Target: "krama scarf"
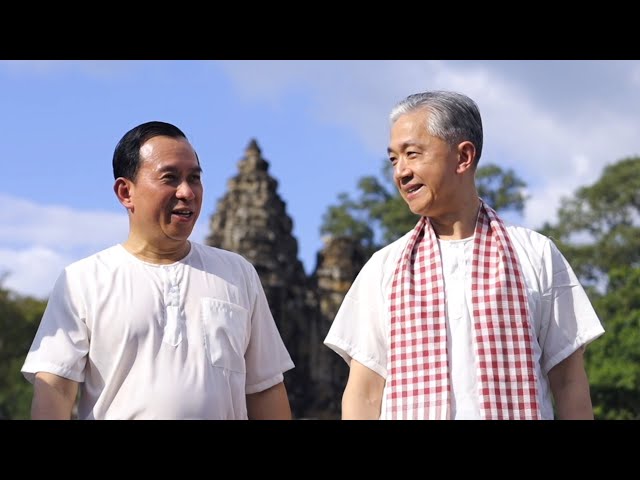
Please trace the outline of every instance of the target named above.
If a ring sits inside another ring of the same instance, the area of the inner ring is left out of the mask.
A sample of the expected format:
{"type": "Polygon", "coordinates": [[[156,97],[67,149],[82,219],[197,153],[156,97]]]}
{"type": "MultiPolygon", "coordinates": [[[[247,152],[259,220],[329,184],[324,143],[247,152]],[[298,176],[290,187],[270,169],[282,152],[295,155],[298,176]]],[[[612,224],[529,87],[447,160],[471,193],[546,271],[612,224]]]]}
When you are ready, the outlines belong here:
{"type": "MultiPolygon", "coordinates": [[[[481,200],[475,231],[471,272],[472,280],[472,302],[473,340],[479,389],[481,416],[485,419],[540,419],[537,395],[537,387],[526,289],[518,260],[504,224],[493,210],[481,200]]],[[[437,238],[428,218],[423,216],[415,227],[398,263],[392,282],[391,297],[391,346],[388,364],[386,416],[391,419],[449,419],[451,391],[448,369],[445,294],[441,259],[437,238]]]]}

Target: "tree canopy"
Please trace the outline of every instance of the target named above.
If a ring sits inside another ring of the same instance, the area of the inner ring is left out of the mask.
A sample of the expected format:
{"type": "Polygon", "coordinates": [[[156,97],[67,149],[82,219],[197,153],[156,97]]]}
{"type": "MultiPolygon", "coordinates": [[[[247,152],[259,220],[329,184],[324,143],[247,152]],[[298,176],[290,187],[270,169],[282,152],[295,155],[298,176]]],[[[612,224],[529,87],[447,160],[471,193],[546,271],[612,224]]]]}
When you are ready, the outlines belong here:
{"type": "Polygon", "coordinates": [[[640,157],[625,159],[606,167],[601,177],[592,185],[579,188],[574,196],[564,199],[559,210],[557,223],[543,225],[542,232],[552,237],[567,256],[571,258],[572,265],[583,281],[590,286],[602,286],[607,281],[608,273],[613,267],[627,265],[636,267],[640,266],[640,157]]]}
{"type": "Polygon", "coordinates": [[[557,223],[543,226],[542,232],[552,237],[572,266],[582,283],[586,286],[606,332],[588,347],[585,359],[590,380],[596,415],[600,418],[615,419],[640,419],[640,157],[631,157],[607,166],[598,180],[594,184],[577,189],[574,196],[564,199],[559,210],[557,223]]]}
{"type": "Polygon", "coordinates": [[[32,393],[31,385],[24,378],[20,370],[30,346],[45,308],[46,302],[29,297],[19,296],[2,287],[2,283],[0,280],[0,419],[28,419],[32,393]]]}

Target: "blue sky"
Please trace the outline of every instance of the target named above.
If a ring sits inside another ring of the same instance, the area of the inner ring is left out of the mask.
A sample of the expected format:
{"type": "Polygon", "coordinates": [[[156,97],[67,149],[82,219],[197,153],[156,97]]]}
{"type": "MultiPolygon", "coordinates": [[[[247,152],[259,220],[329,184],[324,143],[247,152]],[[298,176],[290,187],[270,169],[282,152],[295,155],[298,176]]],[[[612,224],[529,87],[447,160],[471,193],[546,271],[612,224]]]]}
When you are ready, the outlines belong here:
{"type": "Polygon", "coordinates": [[[131,61],[0,61],[0,117],[2,172],[0,187],[0,272],[6,274],[2,285],[20,293],[45,298],[64,265],[126,239],[127,217],[112,191],[111,157],[116,143],[127,130],[150,119],[172,122],[185,132],[197,150],[204,169],[205,195],[202,212],[192,239],[202,242],[208,233],[210,219],[251,138],[256,138],[270,166],[270,172],[279,182],[278,193],[286,203],[299,245],[299,256],[309,273],[315,268],[315,254],[322,246],[319,230],[323,214],[341,192],[354,193],[358,177],[379,174],[388,139],[388,111],[407,94],[429,89],[452,89],[468,94],[478,103],[483,117],[485,139],[482,161],[514,169],[528,184],[529,199],[524,216],[510,219],[534,229],[553,219],[561,198],[598,179],[605,165],[640,153],[640,61],[429,61],[343,60],[131,61]]]}

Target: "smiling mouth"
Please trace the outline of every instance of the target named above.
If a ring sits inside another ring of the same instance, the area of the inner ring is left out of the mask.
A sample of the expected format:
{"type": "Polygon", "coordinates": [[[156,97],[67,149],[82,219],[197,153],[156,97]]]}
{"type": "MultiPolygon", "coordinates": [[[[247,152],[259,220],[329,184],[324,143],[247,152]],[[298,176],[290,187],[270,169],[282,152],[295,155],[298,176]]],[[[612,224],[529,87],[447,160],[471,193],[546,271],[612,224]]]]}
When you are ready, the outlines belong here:
{"type": "Polygon", "coordinates": [[[422,185],[415,185],[410,188],[405,190],[406,193],[409,194],[415,193],[417,191],[421,188],[422,188],[422,185]]]}
{"type": "Polygon", "coordinates": [[[190,218],[194,213],[193,211],[184,209],[179,209],[181,210],[173,210],[172,213],[174,215],[181,216],[179,217],[186,218],[190,218]]]}

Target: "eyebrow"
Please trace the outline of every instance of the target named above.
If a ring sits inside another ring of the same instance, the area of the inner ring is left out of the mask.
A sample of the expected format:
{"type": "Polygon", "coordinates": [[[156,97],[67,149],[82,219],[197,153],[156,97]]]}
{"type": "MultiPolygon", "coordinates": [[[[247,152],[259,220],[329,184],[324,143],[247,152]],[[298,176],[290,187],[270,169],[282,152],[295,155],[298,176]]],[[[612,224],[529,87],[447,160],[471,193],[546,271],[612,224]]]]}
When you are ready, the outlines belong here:
{"type": "MultiPolygon", "coordinates": [[[[420,146],[419,143],[415,142],[405,142],[400,145],[400,151],[404,151],[405,150],[409,147],[414,146],[420,146]]],[[[387,149],[387,153],[393,153],[393,151],[390,146],[387,149]]]]}
{"type": "MultiPolygon", "coordinates": [[[[158,171],[159,173],[170,172],[177,172],[178,170],[179,169],[173,166],[162,166],[158,171]]],[[[190,169],[190,173],[202,173],[203,171],[200,165],[197,166],[190,169]]]]}

